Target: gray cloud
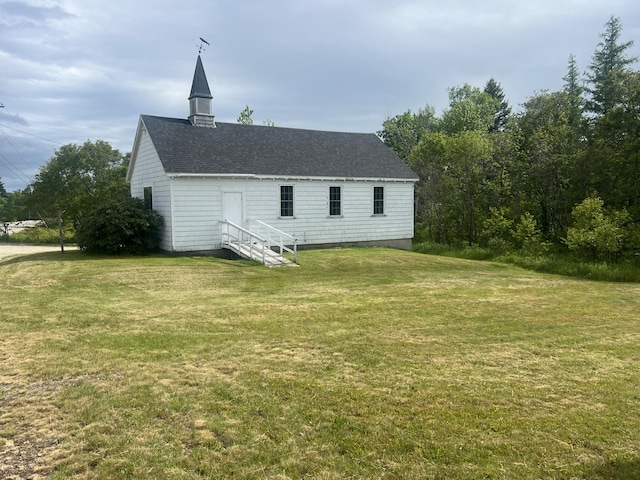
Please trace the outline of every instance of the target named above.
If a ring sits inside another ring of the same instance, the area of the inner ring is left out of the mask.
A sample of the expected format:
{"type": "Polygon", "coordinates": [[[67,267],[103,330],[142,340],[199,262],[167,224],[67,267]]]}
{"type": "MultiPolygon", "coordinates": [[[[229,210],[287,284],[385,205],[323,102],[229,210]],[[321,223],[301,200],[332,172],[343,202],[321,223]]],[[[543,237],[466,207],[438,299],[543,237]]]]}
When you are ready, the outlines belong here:
{"type": "MultiPolygon", "coordinates": [[[[218,121],[234,121],[246,104],[252,107],[256,124],[268,118],[280,126],[372,132],[379,129],[384,118],[431,104],[439,113],[447,104],[447,88],[468,83],[481,88],[491,76],[501,83],[512,106],[516,107],[540,89],[560,90],[570,54],[575,54],[581,70],[587,70],[604,24],[612,14],[622,17],[624,40],[636,39],[640,33],[640,5],[632,0],[542,0],[525,4],[508,0],[453,0],[446,2],[427,0],[320,0],[315,2],[246,0],[241,2],[184,0],[176,4],[173,0],[53,1],[47,8],[37,1],[0,2],[0,60],[4,74],[0,89],[0,101],[6,105],[2,123],[23,130],[32,143],[42,142],[39,152],[16,143],[19,153],[0,136],[0,153],[19,158],[27,176],[49,159],[58,144],[103,139],[122,151],[130,150],[140,113],[187,117],[187,102],[200,36],[211,42],[202,57],[214,98],[214,112],[218,121]],[[52,145],[37,136],[57,142],[52,145]]],[[[24,187],[24,179],[14,181],[0,162],[0,176],[8,190],[24,187]]],[[[6,129],[7,134],[21,137],[20,133],[6,129]]]]}

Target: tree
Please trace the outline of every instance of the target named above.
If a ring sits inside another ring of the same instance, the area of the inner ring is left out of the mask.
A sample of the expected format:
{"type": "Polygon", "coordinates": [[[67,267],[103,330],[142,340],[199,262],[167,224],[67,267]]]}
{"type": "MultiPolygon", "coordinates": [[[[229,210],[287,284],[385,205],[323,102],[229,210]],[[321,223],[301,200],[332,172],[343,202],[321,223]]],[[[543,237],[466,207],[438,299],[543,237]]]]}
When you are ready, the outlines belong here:
{"type": "Polygon", "coordinates": [[[588,154],[590,177],[590,187],[597,192],[608,206],[618,209],[627,208],[636,220],[640,220],[640,72],[620,73],[619,94],[617,103],[595,120],[591,133],[588,154]]]}
{"type": "Polygon", "coordinates": [[[247,125],[253,125],[253,120],[252,118],[253,110],[247,105],[242,111],[239,116],[237,120],[237,123],[247,125]]]}
{"type": "Polygon", "coordinates": [[[522,155],[515,171],[517,184],[516,190],[522,193],[524,197],[522,211],[531,211],[539,221],[541,232],[549,240],[559,241],[565,233],[572,205],[584,198],[579,191],[572,190],[577,174],[575,167],[583,154],[583,145],[580,128],[570,124],[571,110],[569,96],[563,92],[541,92],[525,101],[523,111],[516,120],[522,155]]]}
{"type": "Polygon", "coordinates": [[[42,217],[55,217],[60,212],[65,212],[65,216],[71,219],[75,226],[84,211],[95,205],[103,199],[120,193],[129,192],[126,175],[130,155],[124,155],[104,141],[99,140],[94,143],[87,141],[81,146],[70,144],[62,146],[46,164],[41,167],[33,182],[29,184],[26,190],[28,194],[26,199],[28,206],[42,217]]]}
{"type": "Polygon", "coordinates": [[[483,244],[496,251],[501,251],[508,250],[511,246],[511,228],[513,224],[513,220],[509,219],[505,207],[497,208],[492,205],[489,209],[489,213],[488,217],[484,219],[481,235],[481,239],[483,244]]]}
{"type": "Polygon", "coordinates": [[[10,222],[30,219],[29,213],[27,207],[25,207],[25,195],[23,191],[18,190],[7,193],[6,196],[0,196],[0,222],[10,222]]]}
{"type": "Polygon", "coordinates": [[[4,185],[0,176],[0,197],[6,197],[7,195],[7,193],[4,185]]]}
{"type": "Polygon", "coordinates": [[[491,161],[491,145],[486,132],[472,131],[464,131],[450,135],[440,132],[426,133],[413,151],[410,158],[410,165],[419,175],[421,179],[416,189],[418,200],[417,219],[429,232],[429,236],[437,242],[451,244],[463,241],[470,245],[476,243],[478,238],[478,226],[488,209],[487,200],[486,164],[491,161]]]}
{"type": "Polygon", "coordinates": [[[484,89],[484,93],[488,94],[497,101],[496,104],[494,116],[494,124],[489,126],[489,132],[503,131],[506,127],[509,118],[511,114],[511,107],[510,107],[500,84],[491,78],[487,83],[484,89]]]}
{"type": "Polygon", "coordinates": [[[567,96],[569,107],[569,113],[568,121],[570,125],[577,126],[581,124],[582,122],[584,106],[584,100],[583,98],[584,88],[581,84],[580,79],[580,75],[575,57],[572,53],[569,58],[567,74],[563,78],[564,82],[564,88],[563,90],[567,96]]]}
{"type": "Polygon", "coordinates": [[[435,115],[435,109],[428,105],[414,113],[410,109],[403,113],[394,117],[389,117],[383,122],[382,129],[376,133],[390,149],[391,148],[403,160],[407,161],[412,150],[418,143],[424,133],[437,130],[439,120],[435,115]]]}
{"type": "Polygon", "coordinates": [[[569,248],[587,259],[594,260],[604,259],[615,260],[619,252],[623,250],[628,235],[627,224],[630,218],[625,210],[608,213],[604,211],[604,202],[598,197],[588,197],[572,211],[573,224],[567,231],[566,243],[569,248]]]}
{"type": "Polygon", "coordinates": [[[146,208],[144,200],[122,194],[107,199],[84,213],[78,226],[76,238],[80,249],[89,253],[142,255],[158,250],[160,228],[162,224],[162,218],[156,211],[146,208]]]}
{"type": "Polygon", "coordinates": [[[622,25],[619,18],[613,16],[606,22],[604,32],[600,35],[602,39],[592,58],[592,62],[587,76],[588,82],[593,86],[588,90],[591,96],[587,103],[588,110],[598,115],[604,114],[619,103],[620,98],[620,74],[626,71],[630,65],[636,62],[637,58],[627,56],[626,51],[633,46],[634,42],[630,41],[623,43],[619,42],[622,31],[622,25]]]}
{"type": "Polygon", "coordinates": [[[517,248],[530,252],[539,250],[542,245],[540,232],[537,227],[537,223],[534,217],[529,212],[525,212],[520,218],[511,232],[512,237],[517,248]]]}
{"type": "Polygon", "coordinates": [[[487,132],[491,127],[495,125],[495,115],[500,103],[497,99],[475,87],[466,84],[461,87],[454,87],[449,89],[449,108],[444,111],[442,118],[442,130],[448,134],[453,134],[466,131],[472,131],[487,132]]]}

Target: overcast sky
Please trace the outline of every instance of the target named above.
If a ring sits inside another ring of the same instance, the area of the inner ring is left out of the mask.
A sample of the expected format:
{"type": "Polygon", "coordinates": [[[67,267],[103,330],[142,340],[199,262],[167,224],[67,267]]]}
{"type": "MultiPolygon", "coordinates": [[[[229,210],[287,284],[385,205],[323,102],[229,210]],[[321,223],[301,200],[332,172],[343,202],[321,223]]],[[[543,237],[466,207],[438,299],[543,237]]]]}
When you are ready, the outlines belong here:
{"type": "Polygon", "coordinates": [[[499,82],[514,110],[538,90],[561,90],[570,54],[574,54],[582,72],[587,69],[609,16],[619,16],[623,25],[622,41],[635,40],[632,55],[640,55],[640,2],[636,0],[403,0],[75,0],[0,0],[0,126],[0,177],[8,192],[24,187],[62,144],[104,140],[124,153],[131,150],[139,114],[187,118],[188,99],[201,37],[211,43],[201,55],[212,93],[216,122],[234,122],[246,104],[254,110],[254,124],[270,119],[278,126],[375,133],[386,118],[431,104],[439,115],[448,103],[447,88],[467,83],[482,89],[491,76],[499,82]]]}

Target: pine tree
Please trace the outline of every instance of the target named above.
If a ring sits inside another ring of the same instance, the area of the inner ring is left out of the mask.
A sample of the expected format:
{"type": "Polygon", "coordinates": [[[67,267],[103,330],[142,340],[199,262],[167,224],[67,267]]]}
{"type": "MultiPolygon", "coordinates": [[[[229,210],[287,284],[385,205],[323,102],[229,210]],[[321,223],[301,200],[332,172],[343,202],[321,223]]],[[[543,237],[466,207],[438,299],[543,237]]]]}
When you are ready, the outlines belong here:
{"type": "Polygon", "coordinates": [[[634,42],[619,43],[622,30],[620,18],[612,16],[606,24],[604,32],[600,35],[602,39],[592,58],[590,70],[587,74],[587,80],[593,86],[588,90],[591,96],[587,103],[587,109],[597,115],[603,115],[619,102],[621,93],[621,84],[623,75],[628,69],[627,67],[637,61],[636,57],[626,57],[626,51],[633,46],[634,42]]]}
{"type": "Polygon", "coordinates": [[[237,120],[239,124],[249,125],[253,125],[253,120],[252,118],[253,110],[247,105],[240,114],[237,120]]]}
{"type": "Polygon", "coordinates": [[[488,94],[499,102],[496,108],[494,124],[488,128],[490,132],[498,131],[502,131],[505,129],[508,119],[511,114],[511,108],[505,98],[501,85],[492,78],[487,83],[485,87],[484,92],[488,94]]]}
{"type": "Polygon", "coordinates": [[[572,53],[569,58],[567,74],[563,78],[564,82],[564,93],[567,95],[569,107],[569,124],[573,126],[578,126],[582,117],[582,114],[584,106],[584,100],[583,98],[584,88],[581,84],[580,79],[580,75],[575,57],[572,53]]]}

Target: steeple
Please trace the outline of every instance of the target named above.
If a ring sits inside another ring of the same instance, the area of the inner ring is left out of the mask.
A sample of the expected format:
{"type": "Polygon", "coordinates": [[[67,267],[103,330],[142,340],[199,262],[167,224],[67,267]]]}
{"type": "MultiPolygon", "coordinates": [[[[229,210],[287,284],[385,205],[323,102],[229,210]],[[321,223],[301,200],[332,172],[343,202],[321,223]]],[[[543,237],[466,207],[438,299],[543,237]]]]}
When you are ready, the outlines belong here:
{"type": "Polygon", "coordinates": [[[193,126],[215,127],[214,115],[212,113],[212,97],[202,63],[200,55],[198,55],[190,95],[188,99],[190,107],[189,119],[193,126]]]}

